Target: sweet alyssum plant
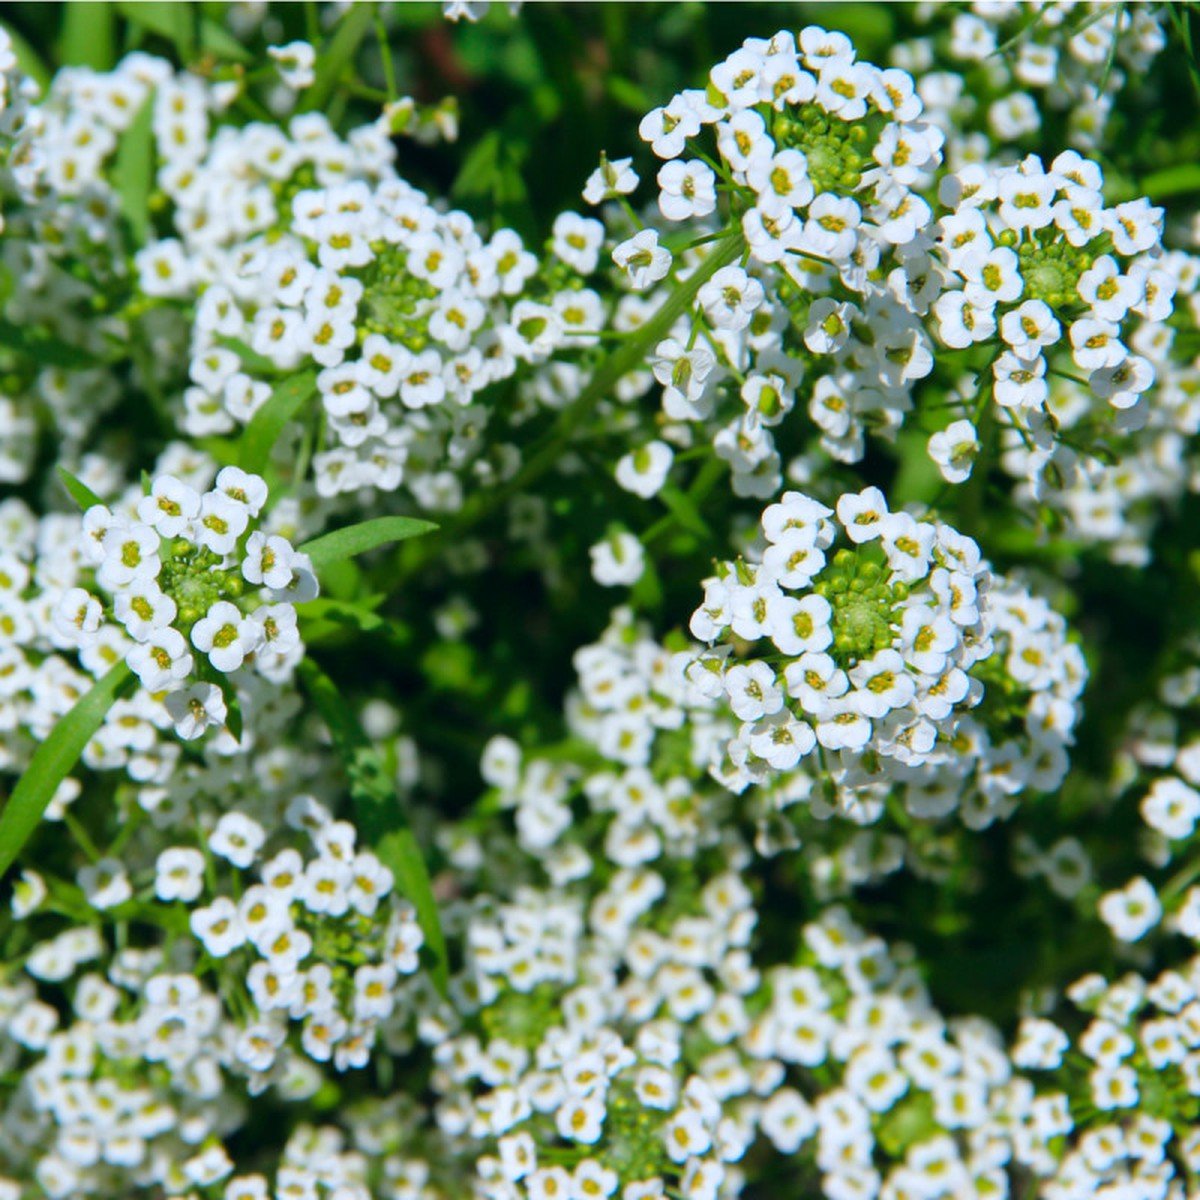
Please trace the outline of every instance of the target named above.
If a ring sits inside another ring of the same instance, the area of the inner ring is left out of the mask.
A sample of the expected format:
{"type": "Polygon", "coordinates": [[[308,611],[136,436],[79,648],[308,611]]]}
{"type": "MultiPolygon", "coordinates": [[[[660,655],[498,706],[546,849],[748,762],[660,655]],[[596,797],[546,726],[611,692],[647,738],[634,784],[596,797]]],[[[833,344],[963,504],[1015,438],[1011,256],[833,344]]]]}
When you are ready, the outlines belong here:
{"type": "Polygon", "coordinates": [[[289,41],[293,14],[243,5],[180,27],[130,10],[179,60],[132,49],[109,69],[68,66],[37,85],[26,45],[0,34],[0,429],[0,775],[0,869],[0,1200],[117,1196],[366,1200],[700,1200],[766,1194],[851,1200],[994,1196],[1186,1198],[1200,1176],[1200,771],[1194,527],[1200,272],[1187,229],[1148,197],[1105,178],[1106,120],[1156,103],[1151,64],[1176,17],[1154,6],[1017,7],[920,8],[886,66],[863,61],[848,34],[807,23],[743,43],[639,120],[637,155],[602,154],[574,204],[529,237],[456,208],[409,172],[402,139],[454,136],[453,107],[426,108],[396,91],[387,6],[359,4],[289,41]],[[374,38],[387,66],[380,94],[356,78],[374,38]]]}

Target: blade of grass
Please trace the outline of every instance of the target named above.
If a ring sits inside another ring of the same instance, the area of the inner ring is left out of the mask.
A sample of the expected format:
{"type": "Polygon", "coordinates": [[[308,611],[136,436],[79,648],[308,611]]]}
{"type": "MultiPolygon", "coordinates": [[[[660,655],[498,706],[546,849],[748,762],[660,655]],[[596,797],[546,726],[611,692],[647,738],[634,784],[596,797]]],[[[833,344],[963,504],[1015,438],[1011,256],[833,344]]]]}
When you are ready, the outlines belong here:
{"type": "Polygon", "coordinates": [[[272,395],[254,414],[241,435],[239,450],[239,461],[243,469],[260,474],[266,466],[271,452],[285,425],[295,417],[305,403],[316,393],[316,375],[310,371],[285,380],[276,387],[272,395]]]}
{"type": "Polygon", "coordinates": [[[38,747],[0,814],[0,878],[15,860],[34,831],[59,785],[77,764],[86,745],[102,725],[106,714],[133,676],[124,662],[120,662],[96,683],[55,726],[44,742],[38,747]]]}
{"type": "Polygon", "coordinates": [[[194,55],[194,14],[192,5],[171,0],[138,0],[134,2],[120,0],[116,6],[120,15],[133,24],[172,43],[181,65],[189,65],[194,55]]]}
{"type": "Polygon", "coordinates": [[[325,110],[344,71],[351,61],[361,42],[372,26],[376,9],[375,3],[360,2],[354,4],[342,18],[328,42],[318,51],[316,76],[312,86],[307,90],[299,107],[300,112],[325,110]]]}
{"type": "Polygon", "coordinates": [[[60,465],[58,469],[58,474],[65,489],[80,508],[85,511],[92,506],[105,504],[89,487],[60,465]]]}
{"type": "Polygon", "coordinates": [[[345,765],[360,832],[392,873],[399,891],[413,904],[433,961],[431,969],[434,982],[444,997],[450,982],[447,950],[437,905],[423,853],[397,797],[382,755],[375,749],[334,682],[310,657],[302,662],[299,669],[301,681],[329,729],[333,742],[345,765]]]}
{"type": "Polygon", "coordinates": [[[121,210],[129,223],[138,244],[143,244],[148,240],[151,224],[149,203],[155,180],[153,166],[154,156],[153,113],[154,101],[152,95],[147,97],[130,126],[121,136],[114,163],[114,178],[121,210]]]}
{"type": "Polygon", "coordinates": [[[318,537],[301,545],[298,549],[309,556],[318,571],[323,566],[359,555],[377,547],[429,533],[439,528],[434,523],[420,519],[404,517],[382,517],[361,522],[318,537]]]}
{"type": "Polygon", "coordinates": [[[51,72],[41,56],[28,41],[7,22],[0,22],[0,26],[9,37],[18,65],[23,72],[35,80],[44,95],[51,81],[51,72]]]}
{"type": "Polygon", "coordinates": [[[76,0],[66,5],[60,43],[60,60],[62,65],[77,65],[90,67],[98,71],[109,71],[115,63],[115,17],[112,5],[102,0],[92,3],[85,3],[76,0]]]}

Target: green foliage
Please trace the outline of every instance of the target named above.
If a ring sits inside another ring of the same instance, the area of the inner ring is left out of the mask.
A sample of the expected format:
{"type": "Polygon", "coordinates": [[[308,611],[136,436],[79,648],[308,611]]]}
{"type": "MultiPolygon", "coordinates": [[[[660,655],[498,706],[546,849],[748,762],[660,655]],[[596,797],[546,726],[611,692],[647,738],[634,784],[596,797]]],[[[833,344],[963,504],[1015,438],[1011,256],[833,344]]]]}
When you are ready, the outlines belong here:
{"type": "Polygon", "coordinates": [[[80,698],[37,749],[17,784],[0,810],[0,878],[4,875],[19,855],[36,828],[59,785],[75,768],[88,742],[99,729],[113,703],[132,683],[132,674],[124,662],[118,662],[80,698]]]}

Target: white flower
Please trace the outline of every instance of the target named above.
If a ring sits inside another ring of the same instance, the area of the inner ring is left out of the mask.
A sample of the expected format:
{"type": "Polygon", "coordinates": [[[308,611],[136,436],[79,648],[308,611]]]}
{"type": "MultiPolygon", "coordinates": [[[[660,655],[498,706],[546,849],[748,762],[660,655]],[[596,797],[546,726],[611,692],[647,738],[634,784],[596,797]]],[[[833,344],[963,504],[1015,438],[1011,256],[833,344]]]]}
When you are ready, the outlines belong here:
{"type": "Polygon", "coordinates": [[[1042,349],[1057,342],[1061,336],[1061,328],[1051,309],[1041,300],[1028,300],[1003,315],[1000,322],[1001,336],[1010,347],[1020,358],[1035,358],[1040,356],[1042,349]]]}
{"type": "Polygon", "coordinates": [[[659,244],[657,231],[648,229],[641,231],[615,247],[612,253],[613,261],[623,273],[634,290],[642,291],[664,278],[670,270],[672,259],[671,253],[659,244]]]}
{"type": "Polygon", "coordinates": [[[1113,246],[1119,254],[1131,256],[1153,248],[1161,239],[1164,210],[1151,205],[1148,199],[1142,198],[1116,205],[1108,214],[1108,227],[1113,239],[1113,246]]]}
{"type": "Polygon", "coordinates": [[[832,702],[845,695],[849,688],[849,681],[845,672],[840,669],[834,659],[824,652],[805,652],[785,669],[785,678],[789,695],[797,699],[804,711],[820,720],[832,711],[832,702]]]}
{"type": "Polygon", "coordinates": [[[615,470],[616,481],[625,490],[647,499],[657,494],[663,486],[671,467],[674,457],[671,447],[662,441],[653,440],[619,460],[615,470]]]}
{"type": "Polygon", "coordinates": [[[656,175],[660,191],[658,201],[659,207],[665,218],[672,221],[677,221],[706,216],[714,211],[716,206],[715,177],[711,169],[704,163],[698,160],[681,161],[673,160],[664,164],[656,175]]]}
{"type": "Polygon", "coordinates": [[[191,630],[191,641],[196,648],[207,654],[214,668],[225,673],[233,672],[242,666],[246,656],[256,648],[262,635],[261,627],[229,601],[216,601],[191,630]]]}
{"type": "Polygon", "coordinates": [[[150,493],[139,501],[137,510],[139,519],[154,528],[162,537],[173,538],[187,533],[193,520],[200,514],[200,496],[195,490],[173,476],[160,475],[152,481],[150,493]]]}
{"type": "Polygon", "coordinates": [[[112,526],[103,541],[103,559],[97,571],[97,578],[102,586],[114,592],[138,580],[152,580],[157,577],[161,566],[159,554],[160,540],[158,533],[148,525],[137,524],[129,526],[112,526]]]}
{"type": "Polygon", "coordinates": [[[602,158],[601,165],[591,174],[586,182],[582,195],[585,202],[591,205],[597,205],[605,200],[632,193],[638,185],[639,177],[632,168],[632,158],[612,160],[602,158]]]}
{"type": "Polygon", "coordinates": [[[294,547],[285,539],[278,536],[269,536],[260,531],[254,531],[247,540],[241,570],[245,579],[252,584],[263,585],[273,589],[284,589],[291,583],[293,574],[291,564],[294,547]]]}
{"type": "Polygon", "coordinates": [[[783,707],[783,691],[776,685],[775,673],[765,662],[735,665],[726,672],[724,682],[730,705],[736,715],[743,721],[752,721],[777,712],[783,707]]]}
{"type": "Polygon", "coordinates": [[[1105,400],[1115,409],[1124,410],[1136,405],[1141,395],[1151,387],[1155,379],[1155,369],[1148,360],[1138,355],[1130,355],[1115,366],[1098,368],[1089,377],[1089,384],[1096,395],[1105,400]]]}
{"type": "Polygon", "coordinates": [[[193,659],[183,635],[173,628],[167,627],[152,631],[143,641],[129,650],[126,656],[127,665],[138,677],[148,692],[155,693],[171,689],[188,677],[192,669],[193,659]]]}
{"type": "Polygon", "coordinates": [[[249,522],[249,514],[246,507],[222,492],[208,492],[201,499],[200,513],[195,523],[194,530],[195,541],[220,556],[232,553],[249,522]]]}
{"type": "Polygon", "coordinates": [[[839,499],[836,506],[837,516],[851,541],[858,544],[880,537],[888,510],[887,504],[882,492],[878,488],[868,487],[857,494],[845,493],[839,499]]]}
{"type": "Polygon", "coordinates": [[[555,220],[552,233],[552,250],[562,261],[582,275],[588,275],[596,269],[599,258],[599,252],[604,240],[604,227],[601,222],[570,212],[563,212],[555,220]]]}
{"type": "Polygon", "coordinates": [[[570,1095],[558,1109],[555,1116],[555,1124],[560,1135],[566,1140],[586,1144],[592,1144],[599,1140],[603,1129],[605,1106],[603,1099],[594,1095],[590,1096],[570,1095]]]}
{"type": "Polygon", "coordinates": [[[594,580],[603,586],[628,586],[636,583],[643,573],[645,561],[643,548],[639,540],[631,533],[619,530],[590,547],[589,552],[594,580]]]}
{"type": "Polygon", "coordinates": [[[260,514],[268,497],[267,485],[261,477],[236,467],[229,466],[222,469],[217,475],[214,486],[214,490],[224,495],[245,509],[249,516],[256,517],[260,514]]]}
{"type": "MultiPolygon", "coordinates": [[[[793,655],[823,651],[833,642],[831,623],[832,607],[824,597],[811,593],[799,599],[789,596],[773,597],[768,604],[768,635],[782,654],[793,655]]],[[[786,582],[786,586],[805,586],[813,576],[809,576],[796,584],[786,582]]]]}
{"type": "Polygon", "coordinates": [[[907,705],[915,696],[915,684],[898,652],[886,648],[878,652],[869,659],[861,661],[850,669],[849,678],[857,690],[853,694],[853,699],[859,711],[865,716],[875,719],[885,716],[890,710],[907,705]]]}
{"type": "Polygon", "coordinates": [[[131,584],[114,597],[114,613],[131,637],[140,642],[147,640],[166,627],[173,621],[178,612],[176,602],[165,594],[153,579],[141,579],[131,584]]]}
{"type": "Polygon", "coordinates": [[[871,738],[872,724],[861,712],[856,699],[852,694],[831,700],[820,718],[816,730],[817,739],[824,748],[834,750],[844,749],[854,751],[862,750],[871,738]]]}
{"type": "Polygon", "coordinates": [[[155,895],[164,902],[180,900],[188,903],[198,898],[203,889],[204,856],[200,851],[189,847],[172,847],[160,853],[156,862],[155,895]]]}
{"type": "Polygon", "coordinates": [[[949,483],[955,484],[963,482],[970,477],[975,459],[980,449],[975,427],[969,420],[962,419],[953,422],[943,430],[931,435],[928,444],[929,457],[938,465],[942,477],[949,483]]]}
{"type": "Polygon", "coordinates": [[[1017,254],[1010,248],[1002,246],[991,249],[982,259],[977,267],[966,274],[965,294],[968,301],[977,308],[990,309],[998,303],[1005,303],[1017,300],[1025,288],[1018,268],[1019,262],[1017,254]]]}
{"type": "Polygon", "coordinates": [[[276,63],[284,83],[293,91],[300,91],[311,86],[315,79],[315,70],[316,53],[312,45],[304,41],[294,41],[285,45],[267,47],[267,53],[276,63]]]}
{"type": "Polygon", "coordinates": [[[98,600],[82,588],[75,587],[66,591],[55,608],[53,617],[55,630],[71,645],[84,645],[92,640],[91,636],[99,630],[103,619],[103,608],[98,600]]]}
{"type": "Polygon", "coordinates": [[[1141,814],[1146,823],[1166,837],[1176,839],[1190,837],[1200,816],[1200,793],[1177,778],[1161,778],[1155,781],[1140,807],[1141,814]]]}
{"type": "Polygon", "coordinates": [[[207,841],[213,853],[226,859],[239,869],[246,869],[253,863],[266,839],[265,831],[259,823],[242,813],[234,811],[223,814],[207,841]]]}
{"type": "Polygon", "coordinates": [[[765,294],[761,283],[747,274],[743,268],[734,263],[721,268],[702,286],[697,295],[697,301],[704,310],[707,317],[713,324],[722,329],[739,330],[748,325],[754,313],[763,303],[765,294]]]}
{"type": "Polygon", "coordinates": [[[219,897],[209,906],[193,910],[189,918],[189,925],[192,931],[201,941],[207,953],[215,958],[225,957],[245,942],[245,932],[242,926],[236,905],[228,897],[219,897]]]}
{"type": "Polygon", "coordinates": [[[749,738],[749,748],[755,756],[764,760],[775,770],[784,771],[793,769],[802,758],[815,748],[816,737],[809,723],[798,721],[787,712],[778,712],[754,725],[749,738]]]}
{"type": "Polygon", "coordinates": [[[1154,887],[1143,877],[1136,877],[1120,890],[1107,893],[1099,902],[1099,914],[1119,941],[1133,942],[1138,940],[1157,924],[1162,915],[1162,907],[1154,887]]]}
{"type": "Polygon", "coordinates": [[[209,683],[197,683],[185,689],[172,692],[167,696],[165,703],[179,737],[185,740],[196,740],[211,726],[220,726],[224,724],[227,714],[224,698],[219,688],[209,683]]]}
{"type": "Polygon", "coordinates": [[[132,898],[133,890],[122,863],[114,858],[104,858],[95,863],[85,866],[78,871],[77,882],[90,904],[97,909],[106,910],[117,906],[132,898]]]}
{"type": "Polygon", "coordinates": [[[699,131],[700,123],[696,114],[687,104],[684,97],[675,96],[667,106],[653,109],[644,115],[639,124],[639,136],[645,141],[649,142],[654,153],[660,158],[673,159],[683,151],[687,139],[699,131]]]}

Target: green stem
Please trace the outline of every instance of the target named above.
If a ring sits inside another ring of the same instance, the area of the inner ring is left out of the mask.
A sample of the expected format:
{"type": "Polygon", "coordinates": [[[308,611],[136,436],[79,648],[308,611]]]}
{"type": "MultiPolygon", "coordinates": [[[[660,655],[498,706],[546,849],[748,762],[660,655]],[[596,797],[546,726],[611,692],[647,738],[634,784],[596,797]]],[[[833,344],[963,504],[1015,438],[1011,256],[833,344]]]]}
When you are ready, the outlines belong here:
{"type": "Polygon", "coordinates": [[[533,446],[523,466],[512,478],[495,488],[477,493],[466,502],[456,518],[443,526],[439,535],[426,539],[420,555],[397,572],[397,584],[423,571],[434,554],[439,543],[460,538],[512,496],[518,493],[557,464],[581,421],[587,417],[598,403],[609,396],[620,379],[642,364],[647,354],[666,334],[679,316],[692,304],[700,290],[721,268],[737,260],[745,245],[739,229],[726,237],[644,324],[631,334],[623,346],[605,359],[577,398],[561,411],[555,423],[533,446]]]}

